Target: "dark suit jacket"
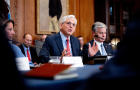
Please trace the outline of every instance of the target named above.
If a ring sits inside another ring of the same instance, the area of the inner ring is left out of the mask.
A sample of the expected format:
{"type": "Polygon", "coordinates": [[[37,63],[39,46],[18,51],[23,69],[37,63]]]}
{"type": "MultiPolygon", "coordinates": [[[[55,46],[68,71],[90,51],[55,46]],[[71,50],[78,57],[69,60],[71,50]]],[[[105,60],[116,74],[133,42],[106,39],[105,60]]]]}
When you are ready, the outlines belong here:
{"type": "MultiPolygon", "coordinates": [[[[34,47],[29,47],[31,55],[32,60],[33,64],[34,62],[39,63],[39,59],[37,55],[36,50],[34,47]]],[[[22,44],[20,45],[19,46],[23,54],[25,55],[25,52],[22,44]]]]}
{"type": "MultiPolygon", "coordinates": [[[[92,47],[94,40],[92,40],[88,43],[84,45],[83,50],[83,62],[89,61],[90,60],[94,58],[94,56],[92,57],[88,57],[88,48],[89,44],[90,43],[92,47]]],[[[108,44],[104,42],[103,44],[105,49],[107,53],[107,55],[112,55],[113,53],[113,51],[111,45],[108,44]]],[[[96,56],[101,56],[101,54],[99,50],[95,55],[96,56]]]]}
{"type": "MultiPolygon", "coordinates": [[[[62,51],[64,50],[61,37],[60,34],[61,33],[56,33],[58,34],[52,35],[47,37],[39,54],[40,60],[41,58],[42,63],[50,61],[49,60],[49,56],[61,56],[62,55],[62,51]]],[[[80,56],[81,55],[80,44],[79,40],[73,36],[70,36],[70,40],[72,51],[73,56],[80,56]]]]}

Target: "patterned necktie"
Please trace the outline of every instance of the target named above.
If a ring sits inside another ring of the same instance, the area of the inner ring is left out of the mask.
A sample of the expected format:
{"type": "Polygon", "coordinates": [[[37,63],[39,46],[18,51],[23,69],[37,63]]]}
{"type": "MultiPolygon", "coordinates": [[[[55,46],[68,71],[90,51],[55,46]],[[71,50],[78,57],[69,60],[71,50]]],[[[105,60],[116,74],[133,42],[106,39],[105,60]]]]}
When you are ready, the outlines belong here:
{"type": "Polygon", "coordinates": [[[101,52],[103,56],[106,55],[107,55],[105,50],[103,44],[101,44],[101,52]]]}
{"type": "Polygon", "coordinates": [[[29,55],[29,50],[27,48],[27,56],[29,61],[31,61],[30,54],[29,55]]]}
{"type": "Polygon", "coordinates": [[[70,50],[69,42],[69,38],[66,39],[67,45],[67,55],[70,56],[71,55],[70,50]]]}

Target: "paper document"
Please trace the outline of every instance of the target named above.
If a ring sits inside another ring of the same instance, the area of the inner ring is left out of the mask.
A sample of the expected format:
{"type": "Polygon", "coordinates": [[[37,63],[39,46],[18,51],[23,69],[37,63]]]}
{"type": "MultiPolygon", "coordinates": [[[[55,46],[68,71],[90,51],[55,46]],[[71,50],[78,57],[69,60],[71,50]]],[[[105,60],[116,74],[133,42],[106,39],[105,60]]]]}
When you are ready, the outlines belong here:
{"type": "Polygon", "coordinates": [[[19,71],[30,70],[29,62],[27,57],[18,57],[20,58],[16,58],[16,64],[19,71]]]}
{"type": "Polygon", "coordinates": [[[70,56],[64,56],[62,62],[64,64],[72,64],[72,67],[83,67],[82,57],[78,56],[68,57],[70,56]]]}

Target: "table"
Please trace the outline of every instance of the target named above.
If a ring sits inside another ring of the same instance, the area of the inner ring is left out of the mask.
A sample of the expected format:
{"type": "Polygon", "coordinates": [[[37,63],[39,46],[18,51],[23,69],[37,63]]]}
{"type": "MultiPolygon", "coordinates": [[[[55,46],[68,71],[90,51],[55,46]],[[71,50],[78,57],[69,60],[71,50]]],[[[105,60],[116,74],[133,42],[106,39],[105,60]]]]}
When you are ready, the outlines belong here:
{"type": "Polygon", "coordinates": [[[100,71],[99,68],[100,65],[84,65],[84,67],[80,67],[76,69],[78,70],[74,71],[77,72],[79,76],[76,78],[69,79],[59,80],[48,80],[44,79],[30,78],[25,77],[24,79],[27,87],[32,90],[73,90],[77,89],[75,90],[79,89],[80,90],[84,88],[84,86],[85,88],[87,84],[86,83],[89,78],[93,76],[91,75],[93,75],[100,71]]]}

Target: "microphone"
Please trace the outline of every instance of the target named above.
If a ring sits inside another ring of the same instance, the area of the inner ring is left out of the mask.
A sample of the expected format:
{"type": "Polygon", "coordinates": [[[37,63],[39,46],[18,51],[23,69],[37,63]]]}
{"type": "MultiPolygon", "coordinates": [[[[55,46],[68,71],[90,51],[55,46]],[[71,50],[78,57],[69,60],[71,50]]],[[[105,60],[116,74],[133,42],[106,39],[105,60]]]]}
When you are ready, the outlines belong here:
{"type": "Polygon", "coordinates": [[[94,37],[99,38],[103,40],[106,40],[104,38],[100,37],[96,34],[94,37]]]}

